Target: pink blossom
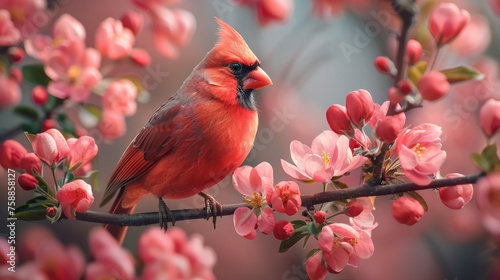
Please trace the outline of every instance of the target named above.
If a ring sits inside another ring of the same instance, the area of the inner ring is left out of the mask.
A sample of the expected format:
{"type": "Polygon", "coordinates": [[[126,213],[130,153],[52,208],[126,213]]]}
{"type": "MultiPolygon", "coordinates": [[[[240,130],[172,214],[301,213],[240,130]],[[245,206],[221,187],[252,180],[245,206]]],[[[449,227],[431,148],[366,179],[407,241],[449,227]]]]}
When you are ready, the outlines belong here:
{"type": "Polygon", "coordinates": [[[374,112],[374,104],[370,93],[363,89],[358,90],[350,92],[346,97],[346,110],[349,117],[351,121],[356,127],[360,128],[370,121],[374,112]]]}
{"type": "Polygon", "coordinates": [[[4,141],[0,146],[0,154],[2,155],[0,158],[0,164],[3,168],[8,169],[8,168],[12,169],[16,169],[20,168],[22,159],[28,152],[20,143],[14,140],[8,140],[4,141]]]}
{"type": "Polygon", "coordinates": [[[61,204],[62,209],[66,217],[70,219],[75,219],[75,212],[83,213],[87,211],[93,203],[94,199],[91,186],[81,179],[77,179],[66,184],[56,193],[56,198],[61,204]]]}
{"type": "Polygon", "coordinates": [[[0,72],[0,109],[2,109],[16,105],[21,101],[21,92],[19,84],[19,81],[0,72]]]}
{"type": "Polygon", "coordinates": [[[318,237],[318,246],[322,253],[326,264],[329,270],[336,272],[342,271],[348,263],[351,254],[353,254],[356,240],[360,238],[359,232],[349,225],[341,223],[333,223],[323,227],[318,237]]]}
{"type": "Polygon", "coordinates": [[[429,20],[429,29],[431,34],[435,40],[438,46],[449,43],[459,35],[462,30],[467,24],[469,22],[470,16],[469,12],[463,9],[461,9],[453,3],[440,3],[431,13],[429,20]]]}
{"type": "Polygon", "coordinates": [[[361,214],[363,210],[363,205],[359,202],[355,200],[351,200],[345,205],[344,210],[347,216],[351,217],[355,217],[361,214]]]}
{"type": "Polygon", "coordinates": [[[376,127],[375,133],[378,139],[379,139],[384,142],[391,143],[395,141],[403,127],[401,122],[399,118],[396,116],[384,116],[378,123],[376,127]]]}
{"type": "Polygon", "coordinates": [[[94,138],[87,136],[82,136],[77,139],[73,138],[68,139],[67,141],[70,151],[68,157],[68,168],[71,169],[75,168],[77,165],[82,166],[87,164],[96,156],[98,151],[98,147],[95,142],[94,138]]]}
{"type": "Polygon", "coordinates": [[[102,55],[107,57],[111,59],[119,59],[125,57],[131,53],[135,40],[135,36],[133,32],[128,28],[124,28],[122,23],[120,20],[116,20],[112,18],[107,18],[98,26],[95,37],[96,47],[102,55]]]}
{"type": "Polygon", "coordinates": [[[492,9],[494,13],[498,16],[500,16],[500,0],[488,0],[489,5],[492,9]]]}
{"type": "Polygon", "coordinates": [[[412,225],[418,222],[424,214],[424,210],[421,204],[416,200],[410,197],[403,196],[400,197],[392,203],[392,213],[394,217],[399,223],[408,225],[412,225]]]}
{"type": "Polygon", "coordinates": [[[47,2],[46,0],[0,0],[0,7],[5,10],[9,12],[15,25],[21,32],[26,33],[33,32],[33,23],[31,23],[36,12],[37,12],[46,8],[47,2]]]}
{"type": "Polygon", "coordinates": [[[283,181],[275,185],[271,195],[270,201],[272,205],[274,210],[280,213],[285,213],[290,216],[296,214],[301,206],[301,202],[300,191],[299,187],[296,182],[290,181],[283,181]]]}
{"type": "Polygon", "coordinates": [[[113,81],[108,87],[105,92],[102,98],[102,101],[104,109],[117,112],[129,116],[135,114],[137,105],[135,100],[137,96],[137,88],[130,80],[122,79],[117,81],[113,81]]]}
{"type": "Polygon", "coordinates": [[[78,41],[84,44],[86,34],[84,26],[77,20],[69,14],[62,14],[54,24],[52,30],[52,37],[43,35],[37,34],[27,39],[24,44],[26,52],[30,55],[40,60],[45,63],[52,51],[73,41],[78,41]]]}
{"type": "Polygon", "coordinates": [[[125,14],[119,19],[122,23],[123,27],[129,29],[136,36],[139,34],[142,29],[144,20],[142,14],[132,10],[129,10],[125,12],[125,14]]]}
{"type": "Polygon", "coordinates": [[[354,128],[353,128],[345,107],[338,104],[334,104],[327,109],[326,114],[326,118],[328,123],[330,127],[334,132],[338,134],[353,135],[354,133],[354,128]]]}
{"type": "Polygon", "coordinates": [[[69,148],[65,139],[63,135],[56,129],[52,128],[42,133],[37,134],[33,139],[31,144],[35,154],[45,163],[50,166],[57,164],[62,160],[68,156],[69,152],[69,148]]]}
{"type": "Polygon", "coordinates": [[[138,248],[140,258],[145,264],[142,279],[162,279],[166,278],[171,279],[215,279],[212,269],[216,261],[216,255],[212,249],[204,245],[202,236],[198,235],[194,235],[190,238],[187,237],[185,232],[177,227],[165,232],[158,228],[150,228],[140,236],[138,248]]]}
{"type": "Polygon", "coordinates": [[[37,179],[32,175],[28,173],[22,173],[18,178],[18,182],[20,187],[24,190],[28,191],[36,189],[36,188],[39,183],[37,179]]]}
{"type": "Polygon", "coordinates": [[[441,128],[433,124],[425,123],[410,129],[407,129],[401,133],[396,141],[396,150],[400,160],[401,168],[406,177],[416,184],[423,186],[427,185],[431,182],[431,178],[428,176],[435,174],[440,168],[446,158],[446,152],[441,149],[441,141],[440,137],[441,133],[441,128]]]}
{"type": "Polygon", "coordinates": [[[41,174],[41,165],[40,158],[34,153],[29,153],[25,154],[21,161],[20,166],[23,170],[31,175],[34,175],[34,173],[41,174]]]}
{"type": "Polygon", "coordinates": [[[185,10],[179,9],[171,9],[161,6],[152,11],[153,29],[153,38],[156,49],[158,50],[160,54],[168,58],[174,58],[178,56],[178,48],[185,46],[189,43],[196,27],[196,22],[193,14],[185,10]]]}
{"type": "Polygon", "coordinates": [[[357,216],[349,218],[350,223],[354,228],[358,228],[370,234],[372,230],[376,228],[379,224],[375,222],[374,216],[372,212],[374,207],[371,199],[367,197],[360,197],[354,200],[362,205],[362,211],[357,216]]]}
{"type": "Polygon", "coordinates": [[[419,61],[422,53],[423,48],[419,41],[413,39],[409,39],[407,43],[406,54],[406,63],[409,65],[413,65],[419,61]]]}
{"type": "Polygon", "coordinates": [[[279,240],[285,240],[289,238],[293,233],[294,229],[293,226],[289,221],[285,220],[281,220],[281,221],[276,222],[273,232],[275,238],[279,240]]]}
{"type": "Polygon", "coordinates": [[[240,0],[234,2],[251,6],[255,9],[258,19],[260,26],[266,26],[273,22],[286,22],[292,14],[294,6],[294,2],[291,0],[240,0]]]}
{"type": "Polygon", "coordinates": [[[316,253],[307,259],[306,264],[306,270],[308,277],[312,280],[321,280],[325,279],[327,273],[327,269],[324,264],[323,254],[321,253],[316,253]]]}
{"type": "Polygon", "coordinates": [[[500,101],[492,99],[488,99],[482,106],[479,113],[479,119],[481,127],[486,136],[489,137],[493,136],[500,128],[500,101]]]}
{"type": "Polygon", "coordinates": [[[232,179],[234,188],[244,196],[243,200],[253,208],[243,207],[238,208],[234,213],[233,220],[235,229],[238,234],[249,239],[254,239],[256,232],[255,228],[259,228],[262,233],[267,234],[272,233],[275,223],[275,219],[273,211],[269,206],[271,196],[273,189],[273,170],[271,165],[266,162],[262,162],[254,168],[247,166],[243,166],[235,170],[232,179]]]}
{"type": "Polygon", "coordinates": [[[9,258],[8,254],[11,253],[10,248],[10,246],[7,240],[7,239],[2,236],[1,238],[0,236],[0,266],[3,269],[4,266],[10,261],[9,258]]]}
{"type": "Polygon", "coordinates": [[[47,277],[48,279],[55,280],[80,279],[83,273],[85,263],[84,256],[80,250],[75,246],[70,246],[66,248],[56,240],[51,240],[46,242],[45,242],[37,248],[35,255],[35,262],[39,270],[43,272],[47,277]]]}
{"type": "Polygon", "coordinates": [[[394,75],[396,74],[397,70],[392,60],[385,56],[377,56],[374,61],[375,69],[379,72],[383,74],[387,74],[394,75]]]}
{"type": "Polygon", "coordinates": [[[354,267],[357,267],[360,259],[368,259],[373,255],[374,251],[374,245],[371,236],[371,231],[366,231],[358,227],[354,226],[353,227],[359,234],[359,238],[355,239],[347,239],[346,241],[350,243],[353,247],[354,251],[349,257],[348,264],[354,267]]]}
{"type": "MultiPolygon", "coordinates": [[[[379,121],[384,118],[387,114],[390,103],[388,100],[381,105],[375,103],[374,106],[374,113],[371,119],[370,120],[369,124],[372,129],[376,126],[379,121]]],[[[402,127],[404,126],[406,121],[406,117],[405,113],[400,113],[396,115],[393,116],[397,118],[399,122],[399,126],[402,127]]],[[[400,110],[402,106],[398,105],[396,105],[396,110],[400,110]]]]}
{"type": "Polygon", "coordinates": [[[10,13],[6,10],[1,9],[3,10],[0,10],[0,46],[9,46],[14,45],[21,39],[21,35],[20,31],[16,28],[13,22],[12,22],[10,13]]]}
{"type": "Polygon", "coordinates": [[[73,40],[61,46],[57,49],[50,52],[45,65],[45,72],[52,80],[48,86],[48,92],[55,96],[62,99],[69,98],[76,102],[83,102],[89,98],[91,89],[98,84],[102,77],[98,69],[100,64],[100,54],[95,49],[89,48],[85,49],[84,42],[77,40],[73,40]]]}
{"type": "Polygon", "coordinates": [[[492,234],[497,237],[500,237],[500,172],[495,172],[497,173],[492,173],[483,178],[479,179],[477,183],[476,194],[477,192],[477,203],[481,211],[482,212],[480,216],[482,219],[484,227],[492,234]]]}
{"type": "Polygon", "coordinates": [[[483,53],[485,49],[489,46],[492,36],[491,32],[491,28],[489,24],[488,19],[478,14],[472,14],[469,22],[462,31],[450,45],[453,50],[459,54],[465,56],[472,56],[477,55],[483,53]]]}
{"type": "Polygon", "coordinates": [[[446,76],[442,73],[438,71],[430,71],[423,76],[419,81],[417,87],[420,92],[423,99],[430,101],[435,101],[443,97],[448,92],[450,88],[450,84],[447,80],[446,76]]]}
{"type": "Polygon", "coordinates": [[[134,259],[130,252],[123,249],[109,233],[108,231],[100,227],[92,230],[89,235],[89,243],[92,255],[94,256],[95,261],[89,264],[86,269],[86,279],[92,280],[105,279],[125,279],[123,280],[134,279],[135,274],[134,259]]]}
{"type": "MultiPolygon", "coordinates": [[[[472,184],[465,184],[463,185],[459,185],[448,187],[439,188],[438,193],[439,191],[439,196],[444,205],[452,209],[462,209],[465,205],[469,203],[473,196],[473,192],[474,192],[472,184]]],[[[450,173],[445,176],[445,178],[450,178],[463,177],[464,175],[457,173],[450,173]]]]}
{"type": "Polygon", "coordinates": [[[364,164],[367,158],[358,155],[354,157],[349,146],[349,139],[345,136],[339,136],[332,131],[324,131],[313,140],[311,147],[307,146],[296,140],[292,141],[290,147],[292,160],[295,165],[290,164],[287,161],[281,160],[282,167],[287,174],[296,179],[304,181],[327,182],[333,177],[341,176],[364,164]]]}
{"type": "Polygon", "coordinates": [[[151,58],[149,54],[146,50],[137,48],[133,50],[132,51],[130,55],[130,59],[135,63],[140,66],[146,66],[150,64],[151,60],[151,58]]]}
{"type": "Polygon", "coordinates": [[[126,128],[125,119],[123,115],[117,112],[106,110],[104,110],[101,121],[98,126],[99,131],[102,133],[103,138],[107,141],[111,141],[124,135],[126,128]]]}

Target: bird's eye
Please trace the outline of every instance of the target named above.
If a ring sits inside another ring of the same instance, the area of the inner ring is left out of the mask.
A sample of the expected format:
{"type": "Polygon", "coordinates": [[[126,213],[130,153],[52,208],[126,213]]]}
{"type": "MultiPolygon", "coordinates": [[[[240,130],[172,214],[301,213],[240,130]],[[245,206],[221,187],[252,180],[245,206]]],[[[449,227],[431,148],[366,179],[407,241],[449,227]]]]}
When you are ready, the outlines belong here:
{"type": "Polygon", "coordinates": [[[232,70],[234,74],[240,74],[242,72],[243,68],[243,67],[240,63],[234,62],[229,65],[229,66],[231,70],[232,70]]]}

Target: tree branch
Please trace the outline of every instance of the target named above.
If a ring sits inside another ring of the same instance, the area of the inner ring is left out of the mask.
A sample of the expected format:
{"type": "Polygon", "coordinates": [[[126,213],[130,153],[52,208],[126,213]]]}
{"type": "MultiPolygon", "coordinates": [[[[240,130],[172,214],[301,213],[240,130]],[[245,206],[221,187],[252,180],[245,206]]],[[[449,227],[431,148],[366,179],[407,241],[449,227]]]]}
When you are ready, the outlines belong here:
{"type": "MultiPolygon", "coordinates": [[[[374,187],[367,184],[360,185],[344,189],[340,189],[308,195],[302,195],[302,206],[306,208],[317,204],[359,197],[376,196],[380,196],[420,190],[465,184],[472,184],[485,175],[483,172],[462,177],[438,179],[433,180],[428,186],[419,186],[413,183],[409,183],[388,185],[379,185],[374,187]]],[[[78,220],[99,223],[114,224],[122,226],[143,226],[159,223],[159,212],[152,212],[133,214],[113,214],[88,211],[84,213],[76,213],[76,219],[78,220]]],[[[207,219],[207,209],[183,209],[172,211],[176,221],[198,219],[207,219]]],[[[222,206],[222,211],[221,216],[231,216],[238,207],[250,207],[244,203],[232,204],[222,206]]]]}

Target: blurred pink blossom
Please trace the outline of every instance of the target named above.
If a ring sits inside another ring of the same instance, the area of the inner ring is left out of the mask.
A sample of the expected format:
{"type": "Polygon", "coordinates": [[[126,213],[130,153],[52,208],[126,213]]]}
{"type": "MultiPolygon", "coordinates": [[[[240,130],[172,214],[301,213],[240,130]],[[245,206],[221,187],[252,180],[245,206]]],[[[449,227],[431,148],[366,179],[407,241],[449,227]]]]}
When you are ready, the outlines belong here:
{"type": "MultiPolygon", "coordinates": [[[[17,44],[21,38],[21,34],[12,21],[10,13],[6,10],[0,9],[0,46],[9,46],[17,44]]],[[[1,5],[0,8],[2,8],[1,5]]]]}
{"type": "Polygon", "coordinates": [[[139,34],[142,29],[144,23],[144,19],[142,15],[142,14],[132,10],[129,10],[125,12],[125,14],[119,19],[122,23],[123,27],[129,29],[136,36],[139,34]]]}
{"type": "Polygon", "coordinates": [[[472,14],[469,22],[462,31],[450,45],[453,50],[459,54],[465,56],[472,56],[480,54],[488,47],[491,41],[492,36],[490,26],[488,20],[484,17],[478,14],[472,14]]]}
{"type": "Polygon", "coordinates": [[[467,24],[469,22],[470,16],[469,12],[467,10],[459,8],[456,4],[452,3],[440,3],[431,13],[429,20],[429,29],[431,34],[436,42],[438,46],[449,43],[457,37],[467,24]]]}
{"type": "Polygon", "coordinates": [[[45,66],[45,72],[52,80],[48,86],[48,92],[57,97],[63,99],[68,98],[76,102],[81,102],[85,101],[89,98],[91,89],[98,84],[102,77],[99,69],[101,57],[98,51],[92,48],[85,48],[84,43],[78,40],[73,40],[51,52],[48,57],[45,66]]]}
{"type": "Polygon", "coordinates": [[[425,74],[419,81],[417,87],[420,92],[423,99],[430,101],[435,101],[445,96],[448,92],[450,88],[450,84],[447,80],[446,76],[442,73],[438,71],[430,71],[425,74]]]}
{"type": "Polygon", "coordinates": [[[401,132],[396,142],[396,150],[401,164],[401,168],[404,174],[408,179],[417,184],[423,186],[428,185],[431,181],[428,175],[433,175],[440,169],[446,158],[446,152],[441,149],[442,146],[440,136],[442,132],[441,127],[429,123],[426,123],[401,132]]]}
{"type": "Polygon", "coordinates": [[[349,147],[349,140],[345,135],[339,136],[332,131],[324,131],[313,140],[311,147],[307,146],[296,140],[291,142],[290,147],[292,160],[295,165],[293,165],[284,160],[281,160],[282,167],[288,175],[298,180],[304,181],[327,182],[333,177],[341,176],[348,172],[353,170],[366,162],[367,158],[359,155],[353,156],[351,149],[349,147]]]}
{"type": "Polygon", "coordinates": [[[135,40],[135,36],[133,32],[129,29],[124,27],[121,21],[112,18],[108,18],[101,22],[96,31],[95,37],[96,47],[102,55],[111,59],[119,59],[127,56],[131,53],[135,40]]]}
{"type": "Polygon", "coordinates": [[[321,18],[328,18],[334,16],[338,16],[344,12],[346,4],[346,0],[313,0],[313,13],[317,16],[321,18]]]}
{"type": "Polygon", "coordinates": [[[153,38],[156,49],[158,50],[160,54],[168,58],[176,58],[178,55],[178,48],[185,46],[189,43],[196,27],[196,20],[192,13],[188,11],[180,9],[169,9],[163,6],[161,6],[152,11],[153,31],[153,38]]]}
{"type": "Polygon", "coordinates": [[[75,219],[75,211],[80,213],[88,211],[94,200],[91,186],[87,183],[81,179],[77,179],[66,184],[62,186],[60,190],[56,193],[56,198],[60,203],[63,211],[66,217],[70,219],[75,219]]]}
{"type": "Polygon", "coordinates": [[[484,226],[490,233],[496,237],[500,237],[500,172],[489,174],[485,177],[478,180],[477,185],[476,191],[477,197],[477,204],[481,212],[481,218],[484,226]]]}
{"type": "Polygon", "coordinates": [[[20,166],[24,171],[32,175],[36,172],[37,174],[41,174],[41,162],[39,157],[34,153],[29,153],[25,154],[21,161],[20,166]]]}
{"type": "Polygon", "coordinates": [[[262,233],[267,234],[272,233],[275,223],[275,219],[273,211],[269,206],[270,201],[273,189],[273,170],[271,165],[266,162],[262,162],[254,168],[247,166],[243,166],[235,170],[232,179],[234,188],[244,196],[243,200],[253,208],[243,207],[238,208],[234,213],[233,219],[235,230],[239,235],[249,239],[255,238],[256,234],[256,228],[259,228],[262,233]]]}
{"type": "Polygon", "coordinates": [[[290,0],[239,0],[234,2],[238,3],[238,4],[251,6],[255,10],[260,26],[266,26],[273,22],[286,22],[291,16],[293,12],[294,8],[294,1],[290,0]]]}
{"type": "Polygon", "coordinates": [[[488,99],[482,106],[479,112],[479,119],[481,127],[486,136],[489,137],[493,136],[500,128],[500,101],[492,99],[488,99]]]}
{"type": "Polygon", "coordinates": [[[8,169],[8,168],[12,169],[16,169],[20,168],[22,159],[28,152],[20,143],[14,140],[9,139],[4,142],[0,144],[0,154],[2,155],[0,158],[0,164],[3,168],[8,169]]]}
{"type": "Polygon", "coordinates": [[[122,80],[114,81],[109,84],[102,98],[102,103],[105,110],[109,110],[129,116],[135,114],[137,106],[136,102],[137,92],[137,87],[130,80],[124,79],[120,79],[122,80]]]}
{"type": "Polygon", "coordinates": [[[35,256],[35,262],[39,271],[46,275],[48,279],[57,280],[80,279],[83,273],[85,262],[83,253],[75,246],[64,247],[58,240],[50,240],[40,245],[37,250],[35,256]]]}
{"type": "Polygon", "coordinates": [[[19,81],[12,77],[0,72],[0,109],[4,109],[4,108],[13,106],[19,104],[21,100],[21,92],[19,84],[19,81]]]}
{"type": "Polygon", "coordinates": [[[111,141],[124,135],[126,128],[125,119],[123,114],[116,112],[108,110],[104,110],[102,115],[102,119],[98,125],[98,128],[101,133],[105,141],[111,141]]]}

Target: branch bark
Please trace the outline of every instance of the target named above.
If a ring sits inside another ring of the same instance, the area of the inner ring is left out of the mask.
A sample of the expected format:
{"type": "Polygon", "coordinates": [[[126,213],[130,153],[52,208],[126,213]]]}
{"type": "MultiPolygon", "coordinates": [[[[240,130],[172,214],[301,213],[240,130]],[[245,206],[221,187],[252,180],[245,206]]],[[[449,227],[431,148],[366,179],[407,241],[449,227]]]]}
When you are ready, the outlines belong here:
{"type": "MultiPolygon", "coordinates": [[[[388,185],[369,186],[368,184],[360,185],[344,189],[340,189],[308,195],[302,195],[302,206],[306,208],[318,204],[335,201],[360,197],[389,195],[411,191],[418,191],[420,190],[465,184],[471,184],[477,182],[477,180],[485,175],[483,172],[462,177],[453,178],[435,179],[427,186],[419,186],[413,183],[408,183],[388,185]]],[[[143,226],[159,223],[159,212],[152,212],[132,214],[114,214],[91,211],[83,213],[76,213],[77,220],[99,223],[113,224],[123,226],[143,226]]],[[[176,221],[199,219],[206,219],[207,215],[206,209],[184,209],[172,211],[176,221]]],[[[221,216],[231,216],[238,207],[250,207],[244,203],[223,205],[221,216]]]]}

